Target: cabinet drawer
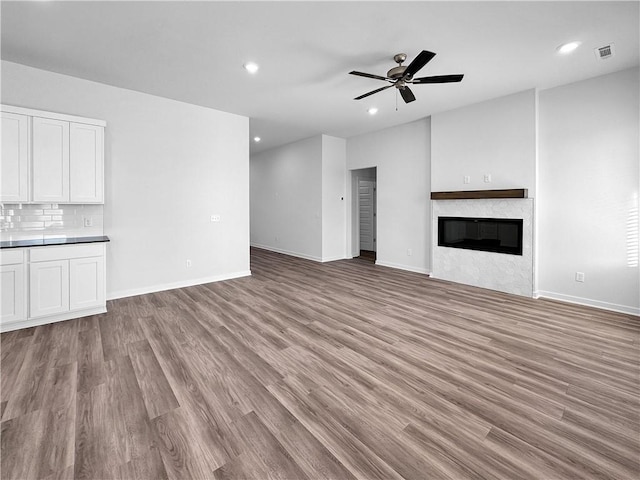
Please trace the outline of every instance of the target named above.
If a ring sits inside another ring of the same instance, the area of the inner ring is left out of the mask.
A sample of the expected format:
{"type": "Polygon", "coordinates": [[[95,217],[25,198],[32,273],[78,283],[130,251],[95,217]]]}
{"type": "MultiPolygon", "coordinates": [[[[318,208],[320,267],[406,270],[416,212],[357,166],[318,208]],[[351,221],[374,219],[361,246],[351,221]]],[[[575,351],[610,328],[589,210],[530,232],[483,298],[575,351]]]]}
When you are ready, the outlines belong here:
{"type": "Polygon", "coordinates": [[[23,263],[24,259],[24,249],[3,249],[0,253],[0,265],[6,265],[19,264],[23,263]]]}
{"type": "Polygon", "coordinates": [[[71,245],[63,246],[41,247],[30,249],[30,262],[35,262],[89,257],[100,256],[104,256],[104,244],[100,243],[94,244],[71,245]]]}

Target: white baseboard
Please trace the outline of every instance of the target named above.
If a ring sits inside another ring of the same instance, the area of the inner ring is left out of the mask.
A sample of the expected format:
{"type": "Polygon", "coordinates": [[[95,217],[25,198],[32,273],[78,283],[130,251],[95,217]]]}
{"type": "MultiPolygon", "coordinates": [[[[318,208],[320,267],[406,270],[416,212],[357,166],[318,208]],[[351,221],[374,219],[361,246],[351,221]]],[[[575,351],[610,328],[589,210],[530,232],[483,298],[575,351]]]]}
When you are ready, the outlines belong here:
{"type": "Polygon", "coordinates": [[[107,309],[103,306],[84,310],[78,310],[55,315],[30,319],[1,325],[0,330],[2,333],[20,329],[33,327],[78,318],[105,313],[107,312],[107,309]]]}
{"type": "Polygon", "coordinates": [[[378,265],[398,269],[412,272],[417,273],[429,275],[430,273],[428,269],[411,266],[406,265],[380,261],[376,260],[375,264],[378,265]]]}
{"type": "Polygon", "coordinates": [[[622,313],[640,316],[640,308],[606,302],[585,298],[551,292],[538,290],[539,291],[534,292],[534,298],[539,298],[541,297],[565,302],[575,304],[593,307],[612,311],[622,313]]]}
{"type": "Polygon", "coordinates": [[[320,257],[313,256],[302,253],[291,251],[270,246],[263,245],[259,244],[251,243],[251,247],[253,247],[265,250],[283,254],[300,258],[313,261],[319,262],[323,262],[323,259],[320,257]]]}
{"type": "Polygon", "coordinates": [[[323,257],[322,262],[328,262],[342,260],[343,260],[347,258],[344,256],[335,256],[331,257],[323,257]]]}
{"type": "Polygon", "coordinates": [[[226,274],[200,278],[164,284],[154,285],[135,289],[121,290],[113,292],[108,292],[107,299],[111,300],[128,297],[146,294],[175,289],[210,283],[250,276],[252,271],[247,270],[246,271],[236,272],[226,274]]]}

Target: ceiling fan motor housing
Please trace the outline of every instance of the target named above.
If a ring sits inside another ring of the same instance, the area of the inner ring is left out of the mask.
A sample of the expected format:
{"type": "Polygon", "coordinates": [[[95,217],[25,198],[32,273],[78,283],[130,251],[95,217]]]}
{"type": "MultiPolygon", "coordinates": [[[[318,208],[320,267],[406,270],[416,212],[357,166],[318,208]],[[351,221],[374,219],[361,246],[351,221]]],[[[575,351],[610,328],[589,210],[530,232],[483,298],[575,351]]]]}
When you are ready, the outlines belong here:
{"type": "Polygon", "coordinates": [[[387,77],[395,79],[400,78],[403,76],[405,71],[407,67],[405,66],[398,66],[391,69],[387,72],[387,77]]]}

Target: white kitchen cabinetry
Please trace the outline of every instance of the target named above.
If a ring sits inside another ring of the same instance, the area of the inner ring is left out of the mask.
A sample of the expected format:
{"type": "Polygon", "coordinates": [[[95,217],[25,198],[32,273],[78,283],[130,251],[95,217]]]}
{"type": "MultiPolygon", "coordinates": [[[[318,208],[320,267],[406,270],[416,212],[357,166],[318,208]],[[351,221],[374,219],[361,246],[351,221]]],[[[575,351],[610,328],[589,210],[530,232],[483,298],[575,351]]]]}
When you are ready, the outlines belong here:
{"type": "Polygon", "coordinates": [[[104,179],[104,128],[100,126],[76,123],[70,123],[70,202],[75,203],[102,203],[104,199],[103,191],[104,179]]]}
{"type": "Polygon", "coordinates": [[[63,313],[69,311],[69,260],[55,260],[50,261],[31,263],[29,270],[29,291],[30,301],[29,318],[34,318],[63,313]]]}
{"type": "Polygon", "coordinates": [[[76,258],[69,260],[70,270],[70,298],[69,309],[72,311],[103,306],[105,305],[105,285],[104,256],[95,256],[86,258],[76,258]]]}
{"type": "Polygon", "coordinates": [[[105,243],[37,247],[25,249],[8,249],[2,252],[2,281],[0,285],[2,293],[2,315],[0,319],[0,331],[6,331],[106,312],[105,243]],[[25,280],[28,271],[28,282],[25,280]]]}
{"type": "Polygon", "coordinates": [[[69,202],[69,122],[45,118],[33,117],[33,155],[32,159],[33,185],[33,193],[32,197],[34,202],[51,203],[58,203],[69,202]]]}
{"type": "Polygon", "coordinates": [[[2,179],[3,193],[3,201],[14,201],[22,203],[104,203],[104,131],[105,121],[3,105],[3,138],[6,130],[9,140],[6,157],[3,143],[2,172],[7,171],[8,197],[4,200],[4,174],[2,179]],[[24,172],[24,178],[20,176],[20,185],[25,188],[20,190],[20,200],[14,192],[18,191],[16,176],[17,154],[18,150],[22,156],[18,159],[26,165],[20,172],[24,172]],[[25,150],[19,150],[16,146],[17,142],[24,142],[25,150]],[[16,125],[17,117],[22,117],[24,125],[16,125]],[[18,130],[26,139],[19,137],[18,130]],[[32,147],[29,149],[29,134],[32,147]],[[29,183],[31,187],[30,195],[28,191],[29,183]]]}
{"type": "Polygon", "coordinates": [[[28,184],[29,178],[28,174],[29,168],[29,127],[30,117],[26,115],[2,112],[2,125],[1,134],[2,142],[0,172],[0,201],[10,203],[28,202],[29,198],[28,184]]]}
{"type": "Polygon", "coordinates": [[[25,249],[12,249],[4,252],[0,252],[0,289],[1,293],[0,304],[0,325],[4,326],[13,323],[25,321],[27,317],[26,298],[26,280],[24,260],[25,249]]]}

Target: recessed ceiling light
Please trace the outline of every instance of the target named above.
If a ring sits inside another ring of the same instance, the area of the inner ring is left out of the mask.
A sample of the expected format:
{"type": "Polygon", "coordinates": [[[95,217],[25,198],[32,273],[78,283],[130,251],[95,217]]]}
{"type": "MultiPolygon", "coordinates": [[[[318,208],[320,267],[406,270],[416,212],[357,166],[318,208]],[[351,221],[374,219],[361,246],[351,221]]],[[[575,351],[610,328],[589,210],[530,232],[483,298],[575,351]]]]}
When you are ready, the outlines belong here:
{"type": "Polygon", "coordinates": [[[368,109],[367,112],[369,115],[374,115],[378,112],[378,108],[374,107],[372,107],[368,109]]]}
{"type": "Polygon", "coordinates": [[[557,48],[557,52],[560,54],[565,55],[570,53],[574,51],[580,46],[581,42],[577,41],[573,41],[561,45],[557,48]]]}
{"type": "Polygon", "coordinates": [[[254,74],[258,71],[259,67],[256,63],[252,62],[248,62],[243,65],[243,66],[249,73],[254,74]]]}
{"type": "Polygon", "coordinates": [[[259,136],[257,136],[253,138],[254,142],[258,143],[259,141],[260,143],[261,139],[259,136]]]}

